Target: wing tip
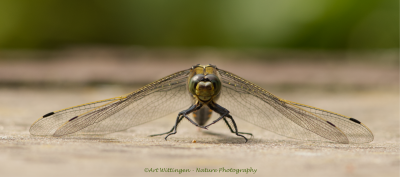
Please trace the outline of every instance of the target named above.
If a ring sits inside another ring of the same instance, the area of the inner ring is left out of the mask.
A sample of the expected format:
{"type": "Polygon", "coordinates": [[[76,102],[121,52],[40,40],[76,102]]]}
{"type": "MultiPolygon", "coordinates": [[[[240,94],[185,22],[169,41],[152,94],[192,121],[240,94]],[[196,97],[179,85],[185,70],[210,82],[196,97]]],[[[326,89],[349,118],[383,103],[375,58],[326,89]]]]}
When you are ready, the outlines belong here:
{"type": "Polygon", "coordinates": [[[67,121],[70,122],[77,118],[79,116],[76,116],[74,117],[67,121]]]}
{"type": "Polygon", "coordinates": [[[44,118],[52,115],[56,113],[53,112],[49,112],[51,113],[48,113],[42,116],[42,118],[44,118]]]}
{"type": "Polygon", "coordinates": [[[334,124],[328,121],[326,121],[327,123],[334,127],[336,127],[334,124]]]}
{"type": "Polygon", "coordinates": [[[356,123],[360,124],[362,123],[358,120],[354,118],[349,118],[349,120],[356,123]]]}

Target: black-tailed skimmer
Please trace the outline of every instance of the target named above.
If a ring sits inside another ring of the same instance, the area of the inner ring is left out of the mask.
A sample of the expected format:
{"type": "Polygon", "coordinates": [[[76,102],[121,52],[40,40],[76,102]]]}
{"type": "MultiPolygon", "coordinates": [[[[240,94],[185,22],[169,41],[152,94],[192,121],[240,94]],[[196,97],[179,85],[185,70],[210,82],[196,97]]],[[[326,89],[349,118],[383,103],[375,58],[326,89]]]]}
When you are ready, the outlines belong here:
{"type": "Polygon", "coordinates": [[[236,75],[211,65],[196,65],[188,69],[180,71],[149,84],[131,93],[117,97],[76,106],[48,113],[34,123],[29,130],[32,135],[51,135],[57,137],[72,134],[105,134],[124,130],[162,117],[179,110],[175,123],[171,130],[165,133],[153,135],[166,135],[165,140],[168,136],[177,133],[177,127],[182,119],[186,119],[196,126],[205,129],[221,120],[227,125],[231,132],[247,140],[243,134],[253,135],[249,133],[239,132],[233,117],[237,117],[272,132],[288,137],[303,140],[325,140],[341,143],[365,143],[373,141],[373,134],[366,126],[356,119],[332,112],[306,105],[282,99],[274,95],[260,87],[236,75]],[[206,124],[212,112],[218,113],[220,117],[206,124]],[[189,113],[193,113],[194,120],[188,117],[189,113]]]}

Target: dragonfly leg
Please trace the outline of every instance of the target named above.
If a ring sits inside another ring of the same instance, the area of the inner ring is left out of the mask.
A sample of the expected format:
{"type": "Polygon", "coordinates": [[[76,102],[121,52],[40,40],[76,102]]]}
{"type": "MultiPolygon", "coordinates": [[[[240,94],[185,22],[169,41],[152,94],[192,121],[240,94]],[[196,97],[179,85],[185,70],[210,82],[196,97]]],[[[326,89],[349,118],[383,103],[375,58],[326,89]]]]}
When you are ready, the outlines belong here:
{"type": "Polygon", "coordinates": [[[215,103],[211,103],[208,105],[210,109],[218,113],[219,115],[220,113],[220,117],[209,124],[203,127],[206,129],[210,126],[214,124],[224,118],[229,114],[229,111],[221,106],[215,103]]]}
{"type": "MultiPolygon", "coordinates": [[[[168,134],[172,132],[174,130],[175,126],[173,126],[171,130],[167,132],[158,134],[148,135],[151,137],[163,135],[168,134]]],[[[180,122],[184,117],[181,115],[178,121],[178,125],[180,122]]]]}
{"type": "MultiPolygon", "coordinates": [[[[229,123],[226,118],[223,118],[224,121],[228,127],[230,129],[231,133],[236,133],[232,128],[230,124],[229,123]]],[[[253,136],[253,134],[252,133],[242,132],[237,132],[241,134],[246,134],[251,136],[252,138],[253,136]]]]}
{"type": "Polygon", "coordinates": [[[166,141],[168,137],[169,136],[177,133],[177,127],[181,120],[184,118],[188,119],[191,123],[198,127],[205,128],[199,125],[188,117],[187,118],[187,114],[189,114],[199,109],[204,105],[200,103],[196,103],[198,104],[194,104],[186,110],[182,111],[179,113],[174,126],[171,130],[172,131],[166,132],[168,133],[166,137],[165,138],[166,141]]]}
{"type": "MultiPolygon", "coordinates": [[[[230,115],[228,110],[217,104],[213,102],[209,104],[208,103],[209,108],[221,115],[218,119],[215,120],[211,123],[203,127],[206,128],[214,124],[222,119],[227,123],[229,128],[230,128],[231,132],[236,134],[236,135],[244,138],[246,143],[248,140],[247,138],[240,134],[238,134],[242,132],[238,132],[238,130],[235,122],[231,115],[230,115]],[[232,128],[228,123],[225,118],[225,117],[230,118],[232,122],[234,130],[232,128]]],[[[250,133],[246,133],[244,134],[248,134],[250,133]]]]}

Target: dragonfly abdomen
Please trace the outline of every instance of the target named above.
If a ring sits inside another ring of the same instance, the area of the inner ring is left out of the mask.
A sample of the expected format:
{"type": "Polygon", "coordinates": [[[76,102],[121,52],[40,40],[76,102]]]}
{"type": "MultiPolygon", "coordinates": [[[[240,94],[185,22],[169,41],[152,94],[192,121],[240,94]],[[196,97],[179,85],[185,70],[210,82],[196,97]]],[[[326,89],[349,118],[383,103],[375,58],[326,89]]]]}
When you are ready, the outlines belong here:
{"type": "Polygon", "coordinates": [[[197,123],[201,126],[204,126],[206,123],[210,118],[212,114],[212,111],[208,106],[204,105],[203,107],[198,110],[193,112],[193,116],[196,122],[197,123]]]}

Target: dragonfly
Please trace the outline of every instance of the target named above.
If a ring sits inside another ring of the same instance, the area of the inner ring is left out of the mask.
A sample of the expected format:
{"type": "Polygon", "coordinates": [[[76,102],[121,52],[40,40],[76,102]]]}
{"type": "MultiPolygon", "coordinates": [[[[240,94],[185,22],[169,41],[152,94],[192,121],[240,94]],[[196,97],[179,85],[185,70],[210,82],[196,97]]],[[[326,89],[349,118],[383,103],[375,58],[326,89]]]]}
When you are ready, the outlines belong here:
{"type": "Polygon", "coordinates": [[[367,143],[373,141],[374,137],[370,129],[358,120],[333,112],[280,98],[260,87],[230,72],[217,68],[214,64],[204,65],[197,64],[188,69],[174,73],[142,87],[134,92],[121,96],[80,105],[48,113],[33,123],[29,130],[32,135],[50,136],[59,137],[74,134],[93,135],[106,134],[125,130],[135,126],[149,122],[180,110],[171,130],[150,136],[166,135],[165,140],[171,135],[176,134],[179,123],[184,119],[200,128],[205,129],[220,121],[224,122],[231,132],[247,141],[246,135],[253,137],[252,133],[240,132],[234,118],[238,118],[277,134],[294,139],[312,141],[326,141],[346,144],[351,143],[367,143]],[[208,123],[213,112],[219,115],[216,119],[208,123]]]}

